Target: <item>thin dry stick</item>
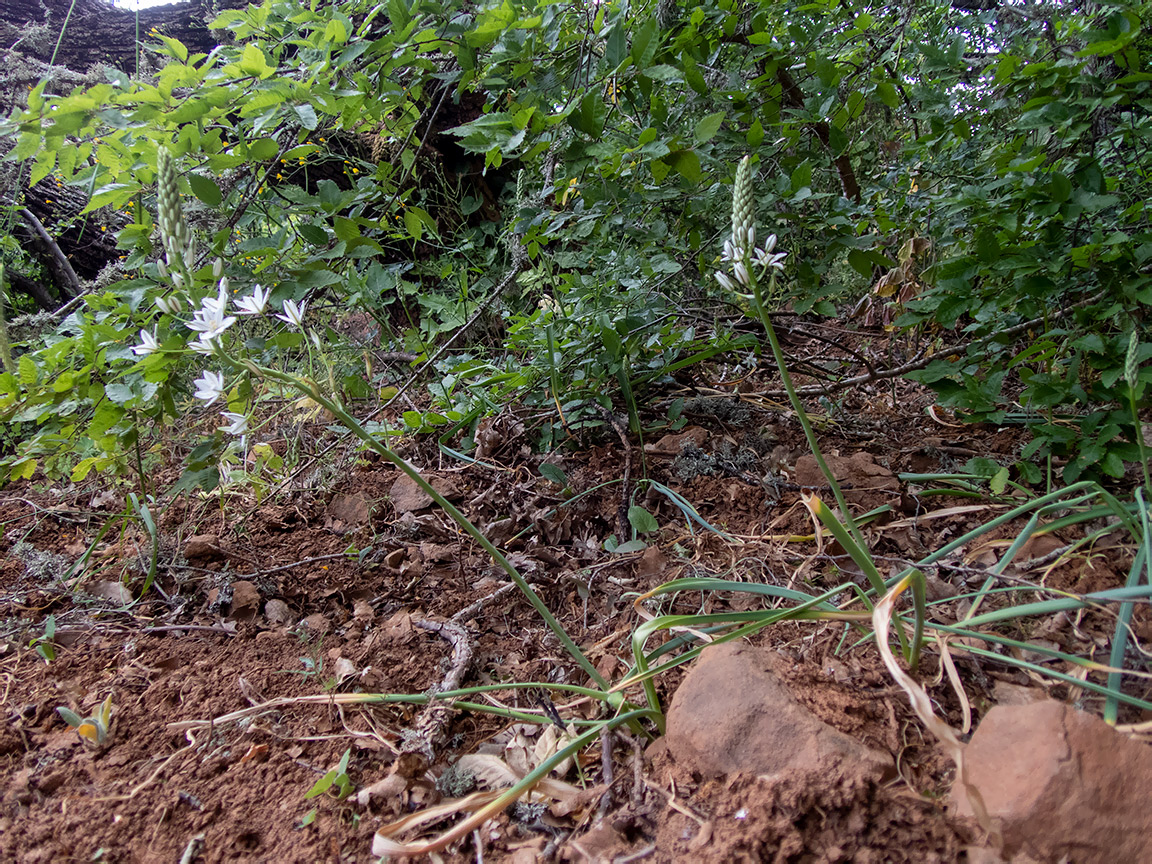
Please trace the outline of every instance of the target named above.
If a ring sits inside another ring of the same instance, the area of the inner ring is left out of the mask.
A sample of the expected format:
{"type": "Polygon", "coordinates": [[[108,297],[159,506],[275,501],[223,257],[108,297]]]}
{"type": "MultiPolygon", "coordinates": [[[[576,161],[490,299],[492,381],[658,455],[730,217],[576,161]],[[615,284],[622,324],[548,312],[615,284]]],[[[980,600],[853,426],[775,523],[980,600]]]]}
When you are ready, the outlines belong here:
{"type": "MultiPolygon", "coordinates": [[[[437,692],[457,690],[471,666],[474,658],[474,646],[465,626],[457,621],[436,622],[425,620],[414,620],[413,625],[436,633],[453,645],[453,654],[451,667],[438,687],[437,692]]],[[[427,759],[429,764],[433,761],[436,748],[447,739],[446,731],[453,715],[452,707],[432,699],[426,706],[413,728],[414,734],[401,746],[401,751],[418,754],[427,759]]]]}
{"type": "MultiPolygon", "coordinates": [[[[1018,336],[1035,327],[1046,326],[1077,309],[1095,302],[1104,296],[1104,291],[1063,308],[997,332],[993,335],[980,339],[954,343],[944,347],[929,355],[922,355],[913,360],[899,366],[880,370],[871,370],[866,373],[829,384],[810,385],[796,388],[797,394],[806,396],[827,394],[859,384],[899,377],[905,374],[925,367],[937,359],[997,340],[1018,336]]],[[[767,391],[756,395],[768,398],[781,398],[787,395],[786,391],[767,391]]]]}

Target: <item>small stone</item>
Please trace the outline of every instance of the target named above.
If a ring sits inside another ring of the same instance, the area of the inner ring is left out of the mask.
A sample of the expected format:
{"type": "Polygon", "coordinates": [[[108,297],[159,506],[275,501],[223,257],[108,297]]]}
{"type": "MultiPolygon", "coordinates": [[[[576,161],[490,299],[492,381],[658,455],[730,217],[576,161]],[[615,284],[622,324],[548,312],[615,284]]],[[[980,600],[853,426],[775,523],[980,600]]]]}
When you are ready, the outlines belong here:
{"type": "MultiPolygon", "coordinates": [[[[433,499],[410,478],[405,474],[401,474],[395,482],[390,492],[390,499],[397,513],[404,514],[424,509],[432,505],[433,499]]],[[[427,476],[426,480],[438,494],[451,501],[461,498],[461,493],[455,479],[451,477],[443,477],[427,476]]]]}
{"type": "Polygon", "coordinates": [[[868,747],[828,725],[797,702],[781,679],[786,661],[776,653],[735,642],[730,642],[706,648],[677,690],[667,716],[667,749],[675,760],[709,779],[738,772],[771,776],[804,774],[841,777],[845,783],[878,781],[893,771],[891,755],[868,747]]]}
{"type": "Polygon", "coordinates": [[[368,523],[371,511],[371,506],[367,499],[358,495],[336,495],[329,503],[327,508],[325,524],[327,528],[340,533],[368,523]]]}
{"type": "Polygon", "coordinates": [[[417,511],[429,507],[433,502],[432,497],[419,487],[410,477],[402,474],[394,483],[390,492],[391,502],[398,513],[405,513],[417,511]]]}
{"type": "Polygon", "coordinates": [[[232,583],[231,615],[235,615],[252,612],[259,608],[260,598],[259,591],[252,582],[241,580],[232,583]]]}
{"type": "Polygon", "coordinates": [[[326,634],[331,628],[329,623],[323,614],[317,613],[308,616],[301,621],[300,626],[312,634],[326,634]]]}
{"type": "Polygon", "coordinates": [[[264,608],[264,614],[270,623],[290,625],[294,623],[295,619],[295,615],[285,601],[276,597],[266,602],[264,608]]]}
{"type": "Polygon", "coordinates": [[[117,605],[126,605],[132,602],[132,593],[123,583],[116,581],[98,581],[87,586],[86,590],[94,596],[117,605]]]}
{"type": "Polygon", "coordinates": [[[700,427],[692,427],[681,432],[665,435],[656,442],[645,446],[645,451],[655,455],[667,455],[676,456],[688,445],[700,448],[708,439],[709,435],[707,431],[700,427]]]}
{"type": "MultiPolygon", "coordinates": [[[[1100,718],[1050,699],[1032,704],[994,707],[987,713],[965,750],[967,783],[979,791],[989,816],[1000,824],[1006,857],[1028,856],[1040,861],[1074,861],[1078,864],[1113,864],[1124,861],[1152,861],[1152,814],[1141,791],[1152,788],[1152,749],[1117,732],[1100,718]]],[[[965,788],[957,781],[950,792],[956,816],[975,816],[965,788]]]]}
{"type": "Polygon", "coordinates": [[[226,554],[220,545],[220,540],[218,536],[210,534],[194,535],[185,542],[184,555],[188,560],[221,560],[225,558],[226,554]]]}

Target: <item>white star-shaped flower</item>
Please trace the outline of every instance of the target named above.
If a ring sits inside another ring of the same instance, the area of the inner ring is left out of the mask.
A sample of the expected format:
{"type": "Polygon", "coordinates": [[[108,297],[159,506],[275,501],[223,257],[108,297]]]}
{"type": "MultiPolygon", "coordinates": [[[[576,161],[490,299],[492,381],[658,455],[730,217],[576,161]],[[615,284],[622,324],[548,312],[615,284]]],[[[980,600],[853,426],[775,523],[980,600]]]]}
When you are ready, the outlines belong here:
{"type": "Polygon", "coordinates": [[[217,299],[205,298],[202,302],[201,308],[194,313],[193,320],[188,323],[188,328],[201,333],[201,339],[212,339],[218,337],[233,323],[237,320],[234,316],[224,316],[227,304],[226,282],[222,278],[219,293],[217,299]]]}
{"type": "Polygon", "coordinates": [[[247,315],[261,315],[267,310],[267,301],[270,293],[270,289],[264,289],[260,284],[254,286],[252,294],[241,298],[237,302],[238,311],[242,314],[247,315]]]}
{"type": "Polygon", "coordinates": [[[221,414],[230,424],[219,429],[234,435],[241,435],[245,434],[248,428],[248,419],[246,415],[228,411],[221,412],[221,414]]]}
{"type": "Polygon", "coordinates": [[[207,405],[211,405],[225,394],[225,382],[222,374],[206,371],[201,378],[195,380],[194,383],[198,388],[193,397],[205,401],[207,405]]]}
{"type": "Polygon", "coordinates": [[[286,300],[283,305],[284,314],[275,316],[296,328],[302,328],[303,318],[306,310],[307,302],[303,301],[298,304],[292,300],[286,300]]]}
{"type": "Polygon", "coordinates": [[[133,346],[131,350],[138,356],[146,356],[160,349],[159,344],[154,334],[142,329],[139,333],[141,344],[133,346]]]}

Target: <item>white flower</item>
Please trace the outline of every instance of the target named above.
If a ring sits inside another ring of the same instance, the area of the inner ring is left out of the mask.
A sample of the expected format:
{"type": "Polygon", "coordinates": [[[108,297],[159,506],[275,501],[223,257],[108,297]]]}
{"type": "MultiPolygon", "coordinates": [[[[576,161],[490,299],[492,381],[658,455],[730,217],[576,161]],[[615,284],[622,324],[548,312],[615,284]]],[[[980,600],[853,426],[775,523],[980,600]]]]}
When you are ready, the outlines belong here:
{"type": "Polygon", "coordinates": [[[188,343],[188,346],[193,352],[208,355],[215,353],[217,343],[212,337],[204,338],[203,336],[195,342],[188,343]]]}
{"type": "Polygon", "coordinates": [[[757,265],[765,269],[775,269],[783,272],[784,267],[783,262],[787,255],[786,253],[772,253],[775,243],[774,236],[770,238],[773,242],[770,244],[766,244],[766,248],[755,250],[755,261],[757,265]]]}
{"type": "Polygon", "coordinates": [[[199,388],[194,395],[195,398],[205,401],[209,406],[224,395],[225,391],[224,376],[207,370],[202,377],[193,382],[199,388]]]}
{"type": "Polygon", "coordinates": [[[773,233],[766,238],[763,251],[771,254],[774,250],[777,242],[777,235],[773,233]]]}
{"type": "Polygon", "coordinates": [[[724,273],[720,271],[716,271],[714,275],[718,283],[725,289],[729,291],[736,291],[736,286],[730,278],[724,273]]]}
{"type": "Polygon", "coordinates": [[[735,262],[733,267],[735,279],[741,284],[746,287],[750,287],[751,283],[746,265],[743,259],[735,262]]]}
{"type": "Polygon", "coordinates": [[[735,246],[741,249],[746,249],[754,246],[755,236],[755,231],[754,227],[742,226],[736,230],[732,239],[735,246]]]}
{"type": "Polygon", "coordinates": [[[307,304],[305,300],[298,304],[294,301],[288,300],[283,303],[284,314],[275,316],[296,328],[302,328],[302,322],[307,304]]]}
{"type": "Polygon", "coordinates": [[[242,314],[247,315],[261,315],[266,311],[268,298],[270,293],[270,289],[264,289],[258,284],[254,286],[252,294],[241,298],[237,302],[238,311],[242,314]]]}
{"type": "Polygon", "coordinates": [[[723,253],[721,259],[723,263],[731,262],[743,259],[744,255],[743,250],[730,238],[725,240],[723,253]]]}
{"type": "Polygon", "coordinates": [[[145,356],[159,350],[159,344],[154,334],[142,329],[139,333],[141,340],[141,344],[133,346],[131,350],[138,356],[145,356]]]}
{"type": "Polygon", "coordinates": [[[180,310],[180,306],[179,302],[175,297],[169,298],[162,296],[157,296],[154,301],[157,308],[164,313],[174,315],[179,314],[180,310]]]}
{"type": "Polygon", "coordinates": [[[245,434],[248,428],[248,419],[246,415],[228,411],[225,411],[220,414],[229,422],[229,426],[220,427],[221,431],[224,431],[234,435],[241,435],[245,434]]]}
{"type": "Polygon", "coordinates": [[[227,303],[226,284],[222,278],[218,297],[214,300],[210,298],[205,298],[200,309],[195,312],[192,320],[187,325],[189,329],[200,332],[202,340],[210,339],[218,337],[233,323],[237,320],[234,316],[224,316],[227,303]]]}

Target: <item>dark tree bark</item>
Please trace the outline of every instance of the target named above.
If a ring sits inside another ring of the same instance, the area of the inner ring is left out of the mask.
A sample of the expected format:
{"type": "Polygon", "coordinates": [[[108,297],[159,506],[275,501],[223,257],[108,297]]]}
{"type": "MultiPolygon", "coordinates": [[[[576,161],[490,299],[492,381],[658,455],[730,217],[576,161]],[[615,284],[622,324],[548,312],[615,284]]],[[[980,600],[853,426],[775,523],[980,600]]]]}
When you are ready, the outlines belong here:
{"type": "Polygon", "coordinates": [[[154,27],[162,33],[181,40],[192,53],[209,52],[216,46],[219,32],[209,30],[207,25],[222,9],[245,7],[248,0],[191,0],[135,11],[117,8],[106,0],[74,0],[44,0],[0,0],[0,22],[13,28],[4,34],[3,43],[28,57],[80,72],[86,71],[99,62],[130,72],[136,71],[138,41],[154,27]],[[29,39],[29,27],[47,29],[29,39]],[[63,30],[58,51],[55,43],[63,30]]]}
{"type": "MultiPolygon", "coordinates": [[[[0,96],[0,112],[7,114],[20,106],[10,100],[50,75],[49,92],[64,93],[85,82],[85,76],[102,63],[133,74],[139,66],[141,42],[153,28],[184,43],[191,53],[211,52],[222,34],[206,26],[222,9],[245,7],[247,0],[186,0],[137,12],[117,8],[107,0],[0,0],[0,65],[8,71],[7,93],[0,96]]],[[[9,228],[50,277],[49,285],[37,284],[29,275],[12,273],[12,287],[33,297],[42,308],[52,309],[80,291],[79,279],[91,279],[119,256],[114,239],[117,217],[94,219],[75,218],[88,203],[82,190],[55,184],[50,176],[30,189],[18,190],[15,197],[0,196],[0,203],[22,211],[9,228]]],[[[9,149],[0,141],[0,152],[9,149]]]]}
{"type": "MultiPolygon", "coordinates": [[[[847,153],[835,154],[832,149],[830,141],[830,128],[827,122],[809,123],[809,127],[821,143],[833,155],[833,163],[837,171],[845,197],[857,203],[861,201],[861,189],[855,176],[853,167],[847,153]]],[[[776,77],[782,88],[783,104],[791,108],[802,108],[804,104],[803,94],[795,80],[784,66],[780,65],[777,70],[776,77]]]]}

